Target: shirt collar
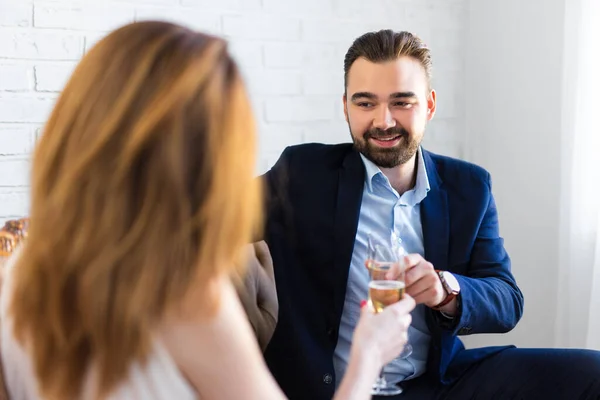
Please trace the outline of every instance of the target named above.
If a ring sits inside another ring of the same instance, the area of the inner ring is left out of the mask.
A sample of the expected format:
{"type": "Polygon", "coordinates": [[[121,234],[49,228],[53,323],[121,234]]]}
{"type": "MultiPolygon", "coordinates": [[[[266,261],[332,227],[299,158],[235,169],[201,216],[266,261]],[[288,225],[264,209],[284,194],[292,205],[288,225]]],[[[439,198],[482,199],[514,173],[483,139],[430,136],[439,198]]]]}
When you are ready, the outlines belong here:
{"type": "MultiPolygon", "coordinates": [[[[410,191],[414,192],[414,203],[417,204],[425,198],[430,190],[430,185],[422,152],[421,146],[419,146],[417,150],[417,173],[415,187],[410,191]]],[[[365,183],[368,189],[372,194],[373,190],[373,180],[375,176],[380,175],[389,185],[389,181],[378,166],[368,159],[361,153],[359,153],[364,164],[366,172],[365,183]]]]}

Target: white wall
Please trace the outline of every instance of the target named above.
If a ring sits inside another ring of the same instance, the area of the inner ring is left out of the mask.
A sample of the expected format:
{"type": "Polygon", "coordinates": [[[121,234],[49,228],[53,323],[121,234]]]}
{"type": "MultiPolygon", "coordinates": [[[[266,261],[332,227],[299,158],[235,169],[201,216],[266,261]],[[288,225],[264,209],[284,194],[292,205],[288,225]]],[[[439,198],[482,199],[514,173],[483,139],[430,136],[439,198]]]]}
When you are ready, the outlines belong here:
{"type": "Polygon", "coordinates": [[[565,40],[564,13],[567,0],[402,0],[113,0],[109,2],[85,0],[0,0],[0,221],[28,213],[28,156],[54,101],[77,60],[106,32],[128,21],[161,17],[227,37],[247,78],[260,128],[261,141],[258,171],[268,169],[286,145],[308,141],[337,142],[350,140],[341,109],[343,55],[354,38],[365,31],[386,28],[410,30],[422,36],[432,49],[434,58],[434,85],[438,91],[438,113],[428,129],[425,144],[430,150],[469,159],[491,171],[500,215],[500,228],[513,262],[513,270],[525,295],[525,316],[517,328],[508,335],[479,335],[465,339],[468,346],[504,343],[538,347],[555,345],[559,248],[561,145],[562,88],[565,40]]]}
{"type": "Polygon", "coordinates": [[[0,0],[0,221],[28,213],[28,156],[54,101],[77,60],[107,31],[124,23],[147,18],[164,18],[227,37],[249,83],[261,136],[258,171],[269,168],[285,145],[309,141],[338,142],[350,140],[341,109],[343,55],[354,38],[364,32],[381,28],[404,29],[418,33],[432,48],[434,59],[434,85],[438,91],[438,113],[428,130],[424,144],[431,150],[468,159],[485,167],[491,172],[500,216],[500,228],[513,262],[513,270],[525,295],[525,316],[517,328],[508,335],[479,335],[466,338],[467,346],[512,343],[522,346],[551,346],[561,342],[555,333],[559,263],[560,186],[561,164],[565,162],[562,131],[564,65],[566,61],[564,15],[568,0],[402,0],[113,0],[106,2],[87,0],[0,0]]]}
{"type": "Polygon", "coordinates": [[[600,180],[600,164],[597,160],[600,141],[598,118],[600,83],[600,54],[597,50],[597,39],[600,35],[600,0],[569,0],[566,5],[565,27],[563,93],[562,154],[561,204],[560,259],[558,296],[559,300],[556,327],[556,344],[562,347],[583,347],[600,350],[600,201],[600,188],[597,184],[600,180]]]}
{"type": "Polygon", "coordinates": [[[467,24],[467,0],[111,0],[0,0],[0,220],[26,214],[28,206],[28,156],[53,103],[76,62],[105,32],[130,21],[151,18],[166,18],[229,38],[248,81],[260,127],[261,138],[259,171],[264,170],[275,161],[285,145],[309,141],[334,142],[349,141],[349,134],[341,110],[341,94],[343,90],[343,55],[353,39],[366,31],[385,28],[410,30],[420,35],[431,46],[434,56],[434,79],[439,95],[438,113],[428,132],[426,144],[429,149],[460,157],[463,151],[465,93],[463,89],[465,52],[463,45],[467,24]]]}
{"type": "Polygon", "coordinates": [[[557,308],[557,289],[559,269],[560,182],[561,178],[561,135],[564,21],[565,0],[507,0],[500,2],[493,0],[472,0],[470,4],[470,12],[466,68],[467,126],[466,157],[488,169],[492,175],[494,192],[499,210],[500,228],[513,262],[513,271],[525,295],[525,316],[514,331],[507,335],[475,336],[467,339],[468,345],[473,346],[501,343],[514,343],[521,346],[540,347],[552,347],[555,343],[555,323],[557,308]]]}

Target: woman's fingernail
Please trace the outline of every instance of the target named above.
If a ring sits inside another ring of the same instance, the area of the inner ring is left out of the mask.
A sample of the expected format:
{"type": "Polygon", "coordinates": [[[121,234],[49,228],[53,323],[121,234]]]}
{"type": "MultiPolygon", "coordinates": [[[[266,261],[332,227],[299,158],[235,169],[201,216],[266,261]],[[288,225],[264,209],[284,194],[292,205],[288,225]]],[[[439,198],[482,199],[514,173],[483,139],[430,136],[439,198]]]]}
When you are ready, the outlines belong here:
{"type": "Polygon", "coordinates": [[[366,300],[362,300],[360,304],[360,308],[362,309],[365,305],[366,307],[367,302],[366,300]]]}

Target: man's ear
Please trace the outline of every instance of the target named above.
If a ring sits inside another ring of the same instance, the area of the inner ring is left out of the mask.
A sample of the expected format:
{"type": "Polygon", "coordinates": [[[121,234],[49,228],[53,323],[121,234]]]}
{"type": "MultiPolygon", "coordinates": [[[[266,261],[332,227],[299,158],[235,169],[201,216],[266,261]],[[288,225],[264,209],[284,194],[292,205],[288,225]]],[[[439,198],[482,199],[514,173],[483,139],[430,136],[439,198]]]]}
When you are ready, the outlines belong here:
{"type": "Polygon", "coordinates": [[[348,114],[347,101],[347,97],[345,92],[342,97],[343,103],[343,110],[346,122],[349,122],[348,114]]]}
{"type": "Polygon", "coordinates": [[[434,89],[432,89],[429,94],[427,98],[427,116],[428,120],[432,119],[435,113],[436,109],[436,93],[434,89]]]}

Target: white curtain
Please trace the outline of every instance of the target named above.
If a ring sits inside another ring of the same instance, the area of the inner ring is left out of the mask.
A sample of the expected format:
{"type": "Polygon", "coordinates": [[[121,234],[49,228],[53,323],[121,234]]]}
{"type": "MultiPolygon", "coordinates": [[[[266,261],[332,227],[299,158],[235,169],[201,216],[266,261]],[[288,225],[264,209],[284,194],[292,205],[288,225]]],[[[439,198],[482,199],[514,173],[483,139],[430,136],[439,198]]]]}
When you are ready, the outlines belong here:
{"type": "Polygon", "coordinates": [[[600,47],[597,42],[600,37],[600,0],[566,0],[565,40],[564,47],[565,57],[563,88],[563,109],[562,174],[560,182],[562,213],[561,217],[559,285],[556,345],[560,347],[576,347],[600,350],[600,47]]]}

